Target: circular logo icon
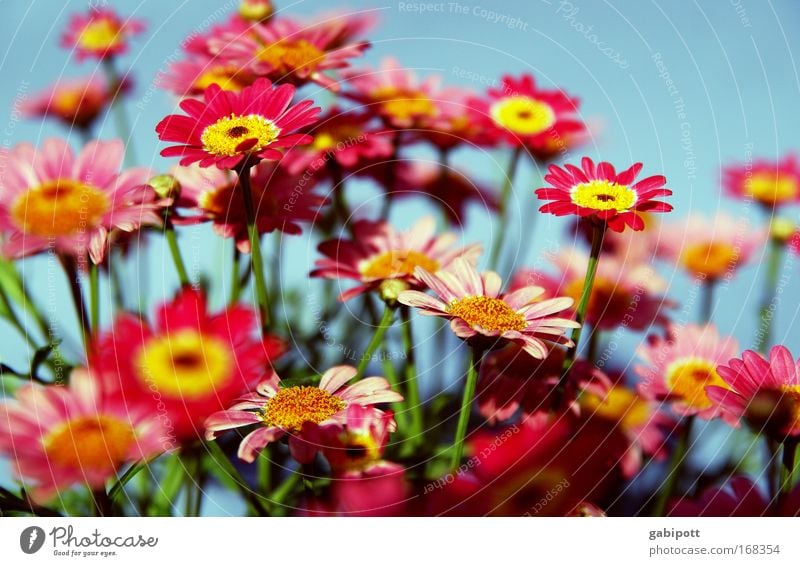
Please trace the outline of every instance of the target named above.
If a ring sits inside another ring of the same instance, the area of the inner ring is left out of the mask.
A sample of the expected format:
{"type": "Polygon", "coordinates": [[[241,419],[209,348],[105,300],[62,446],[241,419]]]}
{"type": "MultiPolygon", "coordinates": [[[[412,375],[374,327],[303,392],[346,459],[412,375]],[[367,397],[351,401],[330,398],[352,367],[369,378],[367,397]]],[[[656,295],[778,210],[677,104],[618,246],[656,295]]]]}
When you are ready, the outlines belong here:
{"type": "Polygon", "coordinates": [[[45,533],[43,529],[37,526],[32,526],[23,530],[20,536],[20,546],[22,551],[27,554],[33,554],[41,549],[45,541],[45,533]]]}

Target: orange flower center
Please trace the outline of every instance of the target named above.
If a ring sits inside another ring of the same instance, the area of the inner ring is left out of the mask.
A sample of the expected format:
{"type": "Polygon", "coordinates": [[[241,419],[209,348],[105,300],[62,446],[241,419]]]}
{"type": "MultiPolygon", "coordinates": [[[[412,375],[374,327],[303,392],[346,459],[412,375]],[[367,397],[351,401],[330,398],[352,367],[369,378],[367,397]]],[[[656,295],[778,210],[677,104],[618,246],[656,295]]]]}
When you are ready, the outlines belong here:
{"type": "Polygon", "coordinates": [[[360,270],[364,277],[370,279],[385,279],[402,276],[413,276],[416,268],[421,267],[430,272],[436,272],[441,264],[422,253],[414,250],[389,250],[369,259],[360,270]]]}
{"type": "Polygon", "coordinates": [[[731,244],[710,242],[690,243],[683,251],[681,255],[681,261],[687,270],[693,274],[704,276],[711,279],[722,277],[736,266],[739,256],[737,251],[731,244]]]}
{"type": "Polygon", "coordinates": [[[326,53],[306,40],[302,39],[296,41],[282,40],[262,48],[257,55],[258,59],[269,64],[276,73],[286,74],[292,72],[312,72],[323,60],[326,53]]]}
{"type": "Polygon", "coordinates": [[[232,375],[236,360],[229,344],[213,336],[205,335],[190,329],[182,329],[162,336],[152,337],[137,354],[134,361],[138,378],[148,386],[156,388],[161,395],[192,400],[214,395],[217,388],[225,383],[232,375]]]}
{"type": "Polygon", "coordinates": [[[262,418],[267,426],[275,426],[290,431],[299,431],[304,423],[308,422],[318,424],[330,418],[338,412],[346,407],[346,403],[341,399],[317,387],[305,386],[293,386],[279,389],[274,397],[267,401],[262,410],[262,418]]]}
{"type": "Polygon", "coordinates": [[[711,407],[712,401],[707,397],[705,388],[712,385],[727,388],[727,385],[718,374],[714,363],[706,359],[693,357],[676,360],[666,370],[666,382],[672,395],[679,397],[681,401],[688,406],[702,410],[711,407]]]}
{"type": "Polygon", "coordinates": [[[108,196],[98,188],[68,179],[57,179],[32,188],[18,196],[10,208],[11,217],[24,232],[45,238],[49,237],[68,236],[93,229],[98,226],[103,216],[111,208],[108,196]]]}
{"type": "Polygon", "coordinates": [[[795,200],[800,193],[800,186],[798,186],[798,181],[794,176],[778,173],[773,173],[762,172],[754,173],[745,183],[745,193],[749,196],[765,205],[773,206],[795,200]]]}
{"type": "Polygon", "coordinates": [[[483,296],[468,296],[453,300],[448,307],[448,311],[451,315],[460,318],[473,327],[479,327],[486,330],[499,332],[512,331],[521,331],[528,327],[524,315],[515,311],[506,303],[500,299],[483,296]]]}
{"type": "Polygon", "coordinates": [[[123,420],[108,416],[77,417],[61,424],[45,436],[43,440],[44,450],[49,461],[59,467],[97,471],[113,471],[128,458],[131,449],[136,441],[136,435],[131,425],[123,420]]]}
{"type": "Polygon", "coordinates": [[[501,99],[493,104],[490,109],[490,115],[496,124],[514,133],[522,135],[535,135],[543,132],[550,128],[555,122],[555,113],[550,105],[530,97],[518,95],[501,99]]]}
{"type": "Polygon", "coordinates": [[[603,398],[592,393],[586,392],[580,397],[580,404],[590,415],[618,422],[624,429],[631,429],[645,425],[650,418],[652,412],[648,403],[633,391],[621,386],[612,386],[603,398]]]}
{"type": "Polygon", "coordinates": [[[386,86],[375,90],[372,94],[372,98],[381,103],[382,111],[390,117],[400,120],[409,120],[424,117],[431,117],[437,115],[437,108],[431,99],[423,91],[406,91],[390,86],[386,86]]]}
{"type": "Polygon", "coordinates": [[[82,30],[77,40],[78,45],[83,48],[89,50],[104,50],[114,46],[121,42],[123,39],[122,29],[115,23],[107,19],[96,19],[89,22],[82,30]]]}

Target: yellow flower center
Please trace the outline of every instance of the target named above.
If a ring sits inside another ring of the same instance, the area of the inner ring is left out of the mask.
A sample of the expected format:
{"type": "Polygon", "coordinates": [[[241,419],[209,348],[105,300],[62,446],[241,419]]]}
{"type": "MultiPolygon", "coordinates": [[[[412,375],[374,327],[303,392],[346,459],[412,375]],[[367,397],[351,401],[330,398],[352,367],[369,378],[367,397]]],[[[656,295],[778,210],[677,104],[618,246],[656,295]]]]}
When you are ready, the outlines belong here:
{"type": "Polygon", "coordinates": [[[51,103],[53,111],[62,116],[71,116],[77,113],[84,100],[84,92],[80,90],[70,89],[62,89],[54,96],[51,103]]]}
{"type": "Polygon", "coordinates": [[[378,89],[372,93],[372,98],[377,101],[382,103],[381,106],[383,112],[393,118],[400,120],[408,120],[423,117],[431,117],[437,115],[437,109],[435,104],[424,92],[418,91],[406,91],[389,86],[385,86],[378,89]]]}
{"type": "Polygon", "coordinates": [[[515,311],[506,303],[500,299],[481,296],[469,296],[453,300],[449,305],[447,310],[450,314],[463,320],[473,327],[477,326],[486,330],[500,332],[525,330],[527,323],[523,315],[515,311]]]}
{"type": "Polygon", "coordinates": [[[308,422],[318,424],[330,418],[346,407],[346,403],[341,399],[317,387],[305,386],[293,386],[279,389],[274,397],[267,401],[262,410],[262,418],[267,426],[274,426],[291,431],[299,431],[304,423],[308,422]]]}
{"type": "Polygon", "coordinates": [[[123,40],[123,36],[121,28],[111,21],[107,19],[96,19],[91,21],[84,27],[80,33],[77,41],[79,46],[88,50],[104,50],[114,46],[123,40]]]}
{"type": "Polygon", "coordinates": [[[349,124],[344,124],[335,127],[320,131],[315,134],[311,149],[318,151],[328,151],[333,149],[341,143],[353,144],[357,143],[363,132],[360,128],[349,124]]]}
{"type": "Polygon", "coordinates": [[[686,269],[694,275],[701,275],[711,279],[722,277],[736,266],[739,256],[737,250],[732,246],[726,243],[702,242],[689,244],[683,251],[680,259],[686,269]]]}
{"type": "Polygon", "coordinates": [[[51,463],[60,467],[98,471],[113,471],[128,458],[130,450],[136,441],[136,435],[131,425],[123,420],[107,416],[87,416],[73,419],[61,424],[43,438],[43,444],[46,456],[51,463]]]}
{"type": "Polygon", "coordinates": [[[205,128],[201,136],[201,140],[206,151],[214,155],[233,156],[241,152],[236,148],[243,142],[250,139],[256,139],[257,143],[247,151],[258,151],[271,143],[278,137],[280,130],[272,121],[256,114],[252,114],[243,116],[232,114],[228,117],[223,117],[205,128]]]}
{"type": "Polygon", "coordinates": [[[573,203],[585,208],[604,211],[608,210],[627,211],[637,203],[637,195],[635,191],[627,186],[604,180],[592,180],[587,183],[580,183],[571,189],[570,194],[573,203]]]}
{"type": "Polygon", "coordinates": [[[421,252],[410,250],[391,250],[382,253],[368,260],[360,270],[363,276],[370,279],[384,279],[401,276],[413,276],[416,268],[421,267],[430,272],[436,272],[440,267],[439,263],[421,252]]]}
{"type": "Polygon", "coordinates": [[[239,71],[237,68],[228,66],[213,66],[197,77],[192,86],[196,90],[202,91],[212,84],[216,84],[224,90],[237,92],[246,86],[237,75],[239,71]]]}
{"type": "Polygon", "coordinates": [[[581,395],[579,402],[582,408],[592,416],[598,417],[619,422],[623,428],[630,429],[641,426],[647,423],[651,415],[651,411],[648,403],[633,391],[621,386],[612,386],[604,397],[587,392],[581,395]]]}
{"type": "Polygon", "coordinates": [[[45,238],[50,237],[69,236],[92,229],[98,226],[103,216],[111,208],[108,196],[99,189],[70,179],[56,179],[30,189],[18,196],[10,208],[10,213],[13,220],[24,232],[45,238]]]}
{"type": "Polygon", "coordinates": [[[218,338],[202,334],[194,330],[185,329],[171,332],[167,335],[152,338],[137,354],[134,361],[138,378],[148,386],[154,386],[161,395],[175,398],[196,399],[214,395],[215,390],[231,377],[236,361],[230,346],[218,338]]]}
{"type": "Polygon", "coordinates": [[[792,430],[796,430],[800,429],[800,385],[782,385],[781,390],[784,396],[783,400],[790,413],[789,418],[791,423],[788,428],[792,430]]]}
{"type": "Polygon", "coordinates": [[[323,61],[325,53],[306,40],[302,39],[297,41],[283,40],[262,48],[257,55],[258,59],[269,64],[275,73],[306,72],[311,72],[323,61]]]}
{"type": "Polygon", "coordinates": [[[381,457],[380,449],[378,445],[370,434],[362,433],[344,432],[338,437],[342,445],[342,461],[346,469],[351,470],[359,470],[364,468],[381,457]]]}
{"type": "MultiPolygon", "coordinates": [[[[632,297],[627,288],[608,278],[601,276],[596,276],[587,308],[588,313],[600,315],[605,314],[611,317],[617,316],[631,307],[632,297]]],[[[563,289],[563,294],[574,299],[575,303],[578,303],[583,290],[584,278],[580,276],[566,284],[563,289]]]]}
{"type": "Polygon", "coordinates": [[[711,407],[712,401],[707,397],[705,388],[712,385],[726,388],[728,387],[716,371],[715,364],[705,359],[692,357],[676,360],[666,370],[666,382],[672,395],[679,397],[681,401],[688,406],[702,410],[711,407]]]}
{"type": "Polygon", "coordinates": [[[800,191],[797,180],[794,176],[777,173],[755,173],[745,182],[745,193],[753,199],[769,206],[773,206],[796,199],[800,191]]]}
{"type": "Polygon", "coordinates": [[[555,122],[555,114],[552,108],[547,104],[530,97],[517,95],[501,99],[492,105],[490,109],[490,115],[496,124],[514,133],[522,135],[536,135],[549,129],[555,122]]]}

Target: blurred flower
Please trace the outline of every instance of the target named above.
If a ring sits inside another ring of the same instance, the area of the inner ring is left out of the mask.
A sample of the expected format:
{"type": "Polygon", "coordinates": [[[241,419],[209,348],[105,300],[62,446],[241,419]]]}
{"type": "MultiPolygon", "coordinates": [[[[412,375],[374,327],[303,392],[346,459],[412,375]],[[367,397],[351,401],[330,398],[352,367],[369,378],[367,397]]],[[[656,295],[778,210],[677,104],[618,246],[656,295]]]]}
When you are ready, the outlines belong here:
{"type": "Polygon", "coordinates": [[[6,234],[3,251],[9,257],[20,258],[53,249],[60,254],[82,258],[88,253],[94,263],[99,264],[104,258],[109,232],[116,230],[131,232],[143,224],[160,225],[162,221],[159,211],[170,201],[160,200],[146,182],[152,175],[150,169],[134,168],[120,172],[124,151],[122,140],[89,142],[76,157],[66,141],[50,137],[38,150],[29,144],[20,144],[0,156],[0,166],[4,171],[0,185],[0,231],[6,234]]]}
{"type": "Polygon", "coordinates": [[[265,77],[274,82],[286,83],[301,86],[311,81],[327,88],[338,89],[337,76],[330,76],[330,71],[348,67],[350,59],[361,56],[369,44],[350,35],[350,29],[361,31],[357,26],[352,28],[346,23],[347,16],[341,16],[322,22],[303,23],[286,17],[273,17],[267,24],[252,26],[248,33],[224,34],[208,40],[209,47],[219,60],[243,69],[254,76],[265,77]]]}
{"type": "Polygon", "coordinates": [[[403,401],[402,395],[391,391],[388,381],[381,377],[367,377],[351,385],[345,385],[357,375],[357,369],[349,366],[339,366],[327,370],[322,376],[318,387],[310,386],[282,386],[278,375],[273,373],[258,385],[256,391],[243,396],[231,408],[212,415],[205,422],[207,440],[214,440],[218,432],[255,424],[260,425],[242,440],[238,453],[240,459],[253,463],[258,452],[268,444],[289,434],[289,448],[294,459],[301,463],[306,463],[312,460],[320,447],[317,441],[324,432],[319,430],[331,427],[340,427],[347,423],[348,408],[352,403],[367,407],[377,404],[403,401]]]}
{"type": "MultiPolygon", "coordinates": [[[[240,252],[249,253],[250,249],[242,190],[237,187],[235,178],[227,171],[194,165],[187,167],[176,167],[172,173],[182,186],[180,206],[198,212],[200,216],[175,218],[176,224],[189,224],[206,221],[213,222],[214,231],[223,238],[235,238],[240,252]]],[[[314,191],[315,178],[300,178],[290,175],[273,163],[264,161],[253,169],[251,184],[256,211],[256,223],[259,233],[267,233],[278,230],[286,234],[301,234],[301,223],[312,222],[317,218],[320,208],[328,201],[314,191]]]]}
{"type": "Polygon", "coordinates": [[[539,210],[559,216],[573,214],[583,217],[588,217],[606,223],[610,229],[621,233],[627,225],[637,231],[645,228],[640,212],[668,212],[672,210],[672,206],[664,202],[652,199],[671,195],[672,191],[663,187],[667,180],[662,176],[652,176],[632,184],[642,168],[642,164],[638,163],[618,174],[609,162],[601,162],[596,165],[589,157],[583,157],[580,168],[567,164],[563,169],[554,165],[550,165],[544,180],[554,186],[536,189],[536,194],[539,199],[553,201],[543,205],[539,210]]]}
{"type": "Polygon", "coordinates": [[[384,412],[372,407],[366,407],[356,404],[352,404],[347,408],[345,421],[342,427],[329,427],[321,430],[319,444],[336,477],[358,478],[365,472],[380,468],[385,470],[401,468],[382,459],[390,433],[396,431],[396,425],[391,412],[384,412]]]}
{"type": "MultiPolygon", "coordinates": [[[[476,398],[480,414],[486,418],[488,425],[511,419],[520,410],[523,420],[538,412],[549,411],[553,406],[561,376],[563,372],[564,349],[553,348],[544,359],[538,360],[525,354],[520,346],[513,344],[500,349],[487,353],[482,361],[476,398]]],[[[584,390],[591,390],[601,394],[612,384],[606,375],[589,362],[579,359],[572,364],[566,383],[566,390],[563,395],[572,410],[577,412],[581,409],[575,401],[584,390]]]]}
{"type": "Polygon", "coordinates": [[[204,92],[205,102],[193,99],[185,99],[179,105],[188,115],[170,115],[161,120],[156,128],[160,140],[183,144],[168,147],[161,151],[162,156],[181,156],[181,166],[197,162],[203,167],[215,165],[221,169],[234,169],[244,160],[251,157],[277,161],[283,156],[279,149],[310,142],[312,138],[304,134],[291,133],[314,123],[320,110],[309,99],[291,106],[295,89],[290,85],[273,86],[267,79],[261,79],[237,93],[222,90],[217,84],[211,84],[204,92]]]}
{"type": "Polygon", "coordinates": [[[465,247],[455,247],[456,235],[452,233],[435,235],[435,220],[431,217],[423,217],[408,231],[398,232],[388,222],[361,220],[354,223],[352,240],[346,239],[329,240],[320,244],[319,250],[326,258],[317,260],[311,276],[332,279],[346,278],[358,281],[360,285],[341,293],[339,300],[346,301],[365,292],[377,290],[385,281],[401,281],[400,290],[425,288],[415,268],[420,267],[432,272],[450,267],[457,258],[462,258],[473,266],[477,261],[482,249],[480,245],[475,244],[465,247]]]}
{"type": "MultiPolygon", "coordinates": [[[[614,329],[620,326],[639,331],[647,329],[653,324],[666,324],[666,318],[661,311],[674,305],[661,294],[666,290],[666,284],[649,264],[630,264],[614,256],[603,256],[599,263],[586,314],[586,323],[602,330],[614,329]]],[[[588,255],[578,249],[566,249],[550,258],[560,275],[554,277],[534,270],[520,270],[513,276],[510,286],[511,291],[534,284],[544,286],[549,297],[565,295],[578,301],[583,288],[588,255]]]]}
{"type": "Polygon", "coordinates": [[[361,104],[369,111],[381,117],[389,127],[401,129],[417,127],[421,121],[437,116],[438,110],[435,100],[440,99],[439,88],[441,77],[430,77],[420,82],[413,71],[402,68],[394,58],[385,58],[377,70],[369,68],[355,69],[346,71],[348,91],[344,94],[361,104]]]}
{"type": "Polygon", "coordinates": [[[674,427],[674,422],[670,417],[659,411],[660,404],[640,396],[634,391],[620,384],[612,385],[606,392],[585,391],[578,399],[582,414],[587,427],[598,427],[598,422],[602,421],[611,426],[608,436],[609,440],[612,432],[620,432],[627,440],[629,446],[619,460],[620,469],[626,478],[634,476],[641,468],[643,455],[651,455],[659,459],[664,457],[665,435],[661,427],[674,427]]]}
{"type": "Polygon", "coordinates": [[[533,75],[523,74],[518,78],[508,75],[504,76],[498,88],[490,88],[485,99],[473,97],[471,104],[473,108],[472,119],[490,130],[489,139],[499,139],[512,146],[523,146],[540,160],[546,160],[559,153],[565,153],[586,138],[586,126],[577,116],[579,101],[560,90],[548,90],[537,88],[533,75]]]}
{"type": "Polygon", "coordinates": [[[741,358],[731,358],[726,365],[717,366],[717,372],[728,387],[711,385],[706,388],[707,397],[719,408],[723,417],[727,415],[737,421],[743,418],[755,429],[781,441],[787,436],[796,437],[800,435],[800,375],[798,371],[800,362],[796,362],[787,348],[779,345],[773,347],[770,351],[768,360],[756,352],[749,350],[744,351],[741,358]]]}
{"type": "Polygon", "coordinates": [[[765,497],[758,485],[748,478],[743,476],[737,476],[730,479],[726,485],[719,487],[714,487],[704,490],[696,500],[690,500],[682,498],[673,503],[667,515],[679,517],[757,517],[772,516],[795,517],[800,516],[800,484],[790,494],[776,505],[765,497]]]}
{"type": "Polygon", "coordinates": [[[313,142],[309,145],[297,148],[287,153],[281,164],[291,173],[298,174],[308,171],[315,172],[322,169],[321,174],[327,173],[325,166],[330,159],[342,167],[351,170],[358,168],[364,161],[389,157],[393,151],[391,140],[384,132],[374,130],[368,125],[372,117],[368,114],[343,110],[337,107],[333,107],[320,117],[318,123],[306,132],[313,137],[313,142]]]}
{"type": "Polygon", "coordinates": [[[168,73],[158,77],[158,83],[159,87],[166,89],[181,97],[202,95],[210,85],[215,84],[226,91],[238,92],[255,82],[255,78],[245,70],[233,65],[210,58],[204,57],[195,57],[188,60],[177,61],[170,66],[168,73]]]}
{"type": "Polygon", "coordinates": [[[409,483],[405,478],[405,469],[395,463],[386,466],[376,467],[356,475],[340,476],[331,479],[328,498],[310,501],[302,511],[306,516],[359,516],[363,517],[378,516],[401,516],[407,514],[410,488],[409,483]]]}
{"type": "Polygon", "coordinates": [[[697,415],[706,420],[717,416],[717,412],[706,392],[706,387],[710,385],[727,387],[717,370],[717,366],[730,360],[738,351],[738,344],[734,337],[722,337],[714,325],[699,326],[690,324],[683,326],[670,325],[666,339],[652,335],[647,344],[640,345],[636,353],[645,363],[634,367],[636,373],[642,380],[639,385],[640,392],[648,398],[669,401],[675,412],[681,415],[697,415]]]}
{"type": "Polygon", "coordinates": [[[107,388],[118,393],[131,406],[143,405],[153,414],[159,414],[169,429],[181,440],[202,437],[204,420],[213,413],[226,407],[239,395],[253,387],[267,370],[271,361],[283,353],[285,347],[281,341],[271,336],[259,338],[256,313],[248,307],[232,306],[215,314],[208,313],[205,295],[190,289],[183,289],[173,301],[163,304],[158,308],[155,323],[151,324],[132,314],[124,314],[118,317],[112,329],[99,337],[92,348],[91,364],[108,380],[107,388]]]}
{"type": "MultiPolygon", "coordinates": [[[[74,127],[83,130],[89,130],[99,115],[110,106],[115,96],[113,89],[108,89],[101,80],[92,75],[86,78],[76,79],[65,79],[54,84],[30,100],[25,101],[22,107],[22,112],[28,117],[54,117],[70,128],[74,127]]],[[[129,83],[124,83],[122,87],[123,92],[129,88],[129,83]]]]}
{"type": "Polygon", "coordinates": [[[121,18],[111,9],[107,7],[93,7],[85,14],[74,14],[70,20],[67,29],[62,36],[61,41],[62,47],[73,50],[78,61],[88,58],[103,59],[125,53],[128,47],[128,39],[145,31],[145,25],[142,20],[131,18],[121,18]]]}
{"type": "Polygon", "coordinates": [[[449,151],[460,145],[487,144],[487,138],[495,132],[490,126],[488,131],[485,123],[474,118],[470,102],[474,97],[474,92],[456,87],[448,87],[440,92],[438,97],[432,100],[436,107],[436,111],[432,114],[421,116],[417,130],[413,132],[414,139],[425,140],[441,151],[449,151]]]}
{"type": "Polygon", "coordinates": [[[708,281],[730,278],[734,271],[750,260],[752,255],[766,244],[767,236],[766,229],[748,230],[747,222],[743,220],[738,222],[723,212],[710,219],[701,215],[694,214],[678,223],[664,226],[659,236],[658,246],[660,255],[682,267],[692,276],[701,277],[708,281]]]}
{"type": "Polygon", "coordinates": [[[760,160],[742,165],[731,165],[723,168],[722,183],[729,195],[739,199],[752,200],[769,209],[776,209],[784,205],[797,204],[800,200],[800,164],[794,155],[787,155],[776,162],[760,160]]]}
{"type": "Polygon", "coordinates": [[[170,442],[156,417],[143,407],[128,406],[121,397],[106,395],[99,387],[99,379],[80,367],[72,371],[68,386],[28,384],[17,390],[15,399],[0,401],[0,451],[11,459],[16,477],[26,485],[35,501],[43,504],[74,484],[84,483],[93,489],[104,488],[107,480],[114,478],[123,463],[145,460],[163,451],[170,442]]]}
{"type": "Polygon", "coordinates": [[[545,290],[540,287],[525,287],[506,294],[500,294],[502,282],[497,273],[490,271],[479,274],[473,265],[462,258],[457,258],[449,269],[432,273],[423,267],[417,267],[415,274],[438,298],[413,290],[401,292],[399,302],[418,309],[420,314],[447,318],[454,333],[461,339],[493,346],[499,338],[520,344],[526,353],[535,358],[543,358],[549,353],[545,341],[571,346],[572,342],[564,334],[566,329],[580,327],[575,321],[555,316],[571,306],[573,302],[571,298],[561,297],[544,300],[538,300],[545,290]]]}

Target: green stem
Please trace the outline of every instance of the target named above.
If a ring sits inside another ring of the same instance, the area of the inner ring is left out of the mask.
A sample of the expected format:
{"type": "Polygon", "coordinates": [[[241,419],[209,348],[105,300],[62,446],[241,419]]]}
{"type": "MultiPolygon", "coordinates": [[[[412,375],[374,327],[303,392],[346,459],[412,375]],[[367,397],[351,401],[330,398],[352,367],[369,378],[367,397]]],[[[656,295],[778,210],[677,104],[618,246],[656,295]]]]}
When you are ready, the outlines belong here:
{"type": "Polygon", "coordinates": [[[416,445],[421,439],[423,432],[423,418],[422,405],[418,382],[411,320],[409,308],[405,305],[400,308],[402,324],[402,340],[406,358],[406,383],[407,401],[411,414],[411,424],[409,435],[412,444],[416,445]]]}
{"type": "Polygon", "coordinates": [[[258,455],[257,466],[257,483],[259,493],[265,494],[269,491],[272,480],[272,462],[268,450],[270,446],[266,446],[258,455]]]}
{"type": "Polygon", "coordinates": [[[91,334],[91,328],[85,302],[80,284],[77,268],[74,260],[66,256],[59,256],[67,278],[76,314],[80,324],[84,348],[88,351],[91,334]]]}
{"type": "Polygon", "coordinates": [[[592,363],[596,362],[599,346],[601,336],[601,332],[597,327],[592,327],[589,336],[589,341],[587,355],[587,359],[592,363]]]}
{"type": "Polygon", "coordinates": [[[483,351],[476,348],[472,348],[471,357],[461,404],[454,442],[450,469],[453,471],[457,470],[463,456],[465,439],[471,412],[471,408],[475,393],[481,361],[483,356],[483,351]]]}
{"type": "Polygon", "coordinates": [[[112,501],[122,492],[126,484],[149,465],[150,461],[143,461],[131,465],[126,471],[112,486],[108,493],[109,497],[112,501]]]}
{"type": "Polygon", "coordinates": [[[108,268],[111,290],[115,312],[122,312],[125,310],[124,287],[119,271],[120,265],[125,259],[121,252],[117,252],[113,247],[109,251],[108,268]],[[117,257],[116,261],[114,258],[115,254],[117,257]]]}
{"type": "Polygon", "coordinates": [[[688,416],[684,422],[684,427],[680,435],[675,449],[670,458],[668,472],[659,492],[659,495],[653,510],[652,516],[657,517],[664,516],[667,503],[672,496],[678,484],[678,480],[688,452],[691,432],[695,416],[688,416]]]}
{"type": "Polygon", "coordinates": [[[490,269],[495,270],[497,267],[502,249],[505,236],[507,232],[507,226],[509,201],[513,193],[513,183],[523,149],[521,145],[513,151],[506,173],[500,196],[497,227],[498,229],[493,242],[489,263],[490,269]]]}
{"type": "Polygon", "coordinates": [[[103,64],[109,84],[110,91],[114,93],[114,97],[112,101],[112,110],[114,117],[118,134],[125,141],[125,165],[129,167],[137,162],[131,136],[132,131],[125,108],[122,102],[121,90],[122,80],[116,68],[113,57],[108,57],[103,60],[103,64]]]}
{"type": "Polygon", "coordinates": [[[574,344],[567,350],[562,366],[561,375],[557,386],[555,398],[555,407],[560,407],[565,394],[568,377],[574,363],[580,343],[582,332],[598,266],[606,225],[602,223],[593,225],[592,245],[582,290],[576,309],[576,322],[581,325],[573,330],[571,338],[574,344]]]}
{"type": "Polygon", "coordinates": [[[707,324],[711,321],[713,309],[715,285],[716,285],[716,281],[711,280],[703,283],[701,291],[701,299],[700,320],[701,324],[707,324]]]}
{"type": "Polygon", "coordinates": [[[303,478],[303,476],[299,469],[290,473],[279,486],[270,494],[269,499],[272,505],[278,505],[282,504],[300,482],[303,478]]]}
{"type": "MultiPolygon", "coordinates": [[[[400,385],[394,365],[386,349],[382,348],[382,360],[383,374],[387,379],[393,391],[399,391],[400,385]]],[[[399,431],[404,431],[408,430],[408,412],[404,410],[403,404],[393,402],[392,407],[399,431]]]]}
{"type": "Polygon", "coordinates": [[[6,313],[5,317],[24,339],[32,351],[36,351],[40,348],[35,343],[29,332],[22,323],[14,310],[4,288],[0,284],[0,303],[2,303],[3,309],[6,313]]]}
{"type": "Polygon", "coordinates": [[[359,363],[357,374],[354,379],[358,379],[364,376],[365,371],[375,352],[382,343],[384,337],[388,328],[392,325],[393,309],[387,305],[380,321],[359,363]]]}
{"type": "Polygon", "coordinates": [[[209,452],[211,457],[216,465],[234,481],[239,487],[240,491],[250,505],[254,510],[262,515],[269,515],[269,510],[260,497],[251,490],[247,483],[230,461],[216,441],[209,441],[204,444],[209,452]]]}
{"type": "Polygon", "coordinates": [[[764,282],[763,296],[760,309],[760,323],[753,349],[764,354],[771,344],[772,329],[775,316],[773,305],[775,297],[780,268],[783,257],[784,243],[780,240],[776,238],[771,238],[769,242],[767,269],[764,282]]]}
{"type": "Polygon", "coordinates": [[[94,507],[96,517],[107,517],[112,515],[112,503],[104,488],[100,488],[92,490],[92,500],[94,507]]]}
{"type": "Polygon", "coordinates": [[[799,440],[798,438],[787,438],[783,444],[783,449],[781,473],[781,478],[780,495],[779,500],[782,501],[790,494],[793,488],[793,481],[797,449],[799,440]]]}
{"type": "Polygon", "coordinates": [[[261,248],[260,236],[256,222],[256,213],[250,179],[250,171],[253,163],[247,158],[237,169],[239,179],[238,183],[242,190],[246,216],[248,235],[251,248],[251,267],[255,282],[257,297],[262,324],[262,330],[266,331],[269,324],[269,301],[264,272],[263,259],[261,248]]]}
{"type": "Polygon", "coordinates": [[[396,187],[399,153],[402,137],[402,130],[395,130],[392,141],[392,151],[388,159],[388,164],[385,192],[385,197],[380,216],[382,218],[388,219],[392,204],[395,197],[394,192],[396,187]]]}
{"type": "Polygon", "coordinates": [[[164,227],[164,232],[170,251],[172,259],[182,287],[189,287],[191,284],[185,264],[178,244],[176,232],[170,219],[166,217],[164,227]]]}
{"type": "Polygon", "coordinates": [[[90,325],[94,332],[99,332],[99,270],[97,265],[89,259],[89,286],[90,308],[90,325]]]}
{"type": "Polygon", "coordinates": [[[240,271],[241,259],[241,253],[238,248],[235,239],[233,241],[233,253],[231,269],[231,287],[229,303],[231,305],[235,305],[239,300],[241,292],[241,275],[240,271]]]}

